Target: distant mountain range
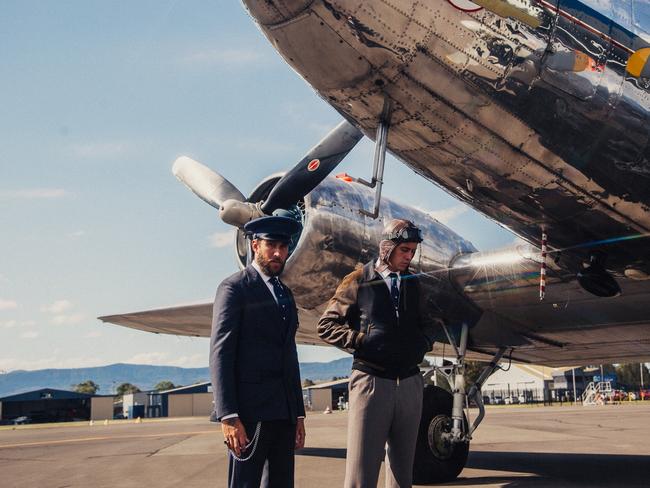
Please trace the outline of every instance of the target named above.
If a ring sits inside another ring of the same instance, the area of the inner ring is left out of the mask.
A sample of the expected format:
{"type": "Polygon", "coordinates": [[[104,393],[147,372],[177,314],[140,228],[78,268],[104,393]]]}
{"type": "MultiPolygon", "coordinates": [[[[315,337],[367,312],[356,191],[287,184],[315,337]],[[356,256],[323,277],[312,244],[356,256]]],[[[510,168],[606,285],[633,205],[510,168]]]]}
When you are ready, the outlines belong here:
{"type": "MultiPolygon", "coordinates": [[[[128,381],[143,390],[149,390],[160,381],[168,380],[177,385],[186,385],[209,380],[209,368],[186,368],[166,366],[160,366],[125,364],[114,364],[100,367],[65,369],[49,369],[29,371],[19,370],[0,375],[0,398],[23,392],[46,388],[70,390],[77,384],[90,379],[101,386],[97,394],[112,394],[117,386],[128,381]]],[[[352,361],[351,357],[340,359],[325,363],[310,362],[300,364],[301,375],[302,379],[321,380],[329,380],[334,377],[343,377],[349,374],[352,361]]]]}

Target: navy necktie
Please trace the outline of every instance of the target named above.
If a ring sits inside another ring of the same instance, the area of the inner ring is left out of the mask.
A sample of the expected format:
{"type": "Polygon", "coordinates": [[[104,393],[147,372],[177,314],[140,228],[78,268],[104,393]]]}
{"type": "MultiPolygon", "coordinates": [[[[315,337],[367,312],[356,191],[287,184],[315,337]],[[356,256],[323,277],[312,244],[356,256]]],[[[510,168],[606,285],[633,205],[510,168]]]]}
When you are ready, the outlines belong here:
{"type": "Polygon", "coordinates": [[[288,303],[288,298],[283,286],[277,277],[271,277],[270,281],[273,287],[274,293],[277,300],[280,311],[281,316],[284,322],[287,323],[289,317],[288,310],[289,310],[288,303]]]}
{"type": "Polygon", "coordinates": [[[398,282],[398,275],[395,273],[390,273],[389,276],[391,279],[391,283],[390,292],[393,305],[395,309],[396,315],[398,315],[399,307],[399,302],[400,292],[397,284],[398,282]]]}

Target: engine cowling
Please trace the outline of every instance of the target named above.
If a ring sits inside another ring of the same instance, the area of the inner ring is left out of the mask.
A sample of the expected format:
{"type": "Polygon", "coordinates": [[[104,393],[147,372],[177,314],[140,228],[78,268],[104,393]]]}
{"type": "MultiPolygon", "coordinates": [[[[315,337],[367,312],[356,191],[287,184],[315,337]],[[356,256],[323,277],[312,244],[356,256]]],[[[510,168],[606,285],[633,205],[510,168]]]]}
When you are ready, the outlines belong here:
{"type": "MultiPolygon", "coordinates": [[[[364,263],[376,258],[385,219],[402,218],[410,220],[420,227],[424,238],[412,263],[412,270],[420,274],[423,285],[423,294],[430,303],[430,309],[433,314],[444,314],[448,318],[467,321],[468,315],[465,300],[458,306],[461,296],[449,282],[449,264],[456,255],[476,252],[474,246],[424,211],[383,198],[378,219],[372,219],[361,214],[358,210],[371,208],[374,201],[374,192],[364,185],[354,182],[350,183],[334,177],[328,177],[302,200],[295,204],[301,215],[303,229],[297,242],[291,251],[282,279],[292,290],[301,309],[319,315],[343,277],[349,273],[360,263],[364,263]]],[[[249,201],[260,201],[266,197],[282,175],[272,175],[260,183],[250,196],[249,201]]],[[[247,243],[241,230],[237,233],[237,256],[240,267],[245,267],[247,256],[247,243]]]]}

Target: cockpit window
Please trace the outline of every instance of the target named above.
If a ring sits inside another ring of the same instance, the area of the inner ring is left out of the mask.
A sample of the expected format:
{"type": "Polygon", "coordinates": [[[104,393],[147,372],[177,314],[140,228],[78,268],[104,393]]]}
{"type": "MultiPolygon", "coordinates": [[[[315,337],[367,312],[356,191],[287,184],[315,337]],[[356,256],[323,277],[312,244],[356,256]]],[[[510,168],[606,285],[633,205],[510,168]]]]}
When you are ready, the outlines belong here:
{"type": "MultiPolygon", "coordinates": [[[[629,30],[632,30],[632,3],[637,1],[635,0],[583,0],[583,3],[597,12],[613,20],[617,24],[629,30]]],[[[646,4],[645,0],[642,2],[646,4]]]]}
{"type": "MultiPolygon", "coordinates": [[[[642,32],[646,34],[650,33],[650,0],[633,0],[632,11],[633,25],[636,33],[642,32]]],[[[648,40],[647,35],[644,39],[648,40]]]]}

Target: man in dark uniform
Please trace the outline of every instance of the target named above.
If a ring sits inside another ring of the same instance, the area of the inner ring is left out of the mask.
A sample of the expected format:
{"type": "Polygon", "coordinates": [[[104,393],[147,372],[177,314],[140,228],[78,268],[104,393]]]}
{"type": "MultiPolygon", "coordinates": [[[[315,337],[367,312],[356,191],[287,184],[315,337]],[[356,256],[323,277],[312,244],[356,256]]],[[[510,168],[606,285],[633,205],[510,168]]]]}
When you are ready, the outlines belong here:
{"type": "Polygon", "coordinates": [[[412,471],[422,406],[423,380],[418,367],[427,351],[431,349],[434,335],[433,323],[425,322],[417,277],[408,273],[409,266],[422,239],[420,231],[411,221],[397,219],[387,222],[380,244],[379,258],[356,270],[344,278],[319,321],[318,334],[326,342],[354,353],[354,358],[349,385],[349,410],[345,488],[376,488],[382,458],[386,457],[386,488],[406,488],[412,486],[412,471]]]}
{"type": "Polygon", "coordinates": [[[214,304],[210,351],[210,365],[215,404],[214,418],[221,422],[226,445],[229,449],[229,487],[259,488],[266,462],[265,480],[269,487],[294,487],[294,450],[305,446],[304,409],[295,339],[298,322],[296,306],[291,292],[278,278],[284,268],[291,236],[302,229],[299,223],[288,217],[263,217],[247,223],[244,229],[252,238],[253,262],[242,271],[227,278],[219,285],[214,304]]]}

